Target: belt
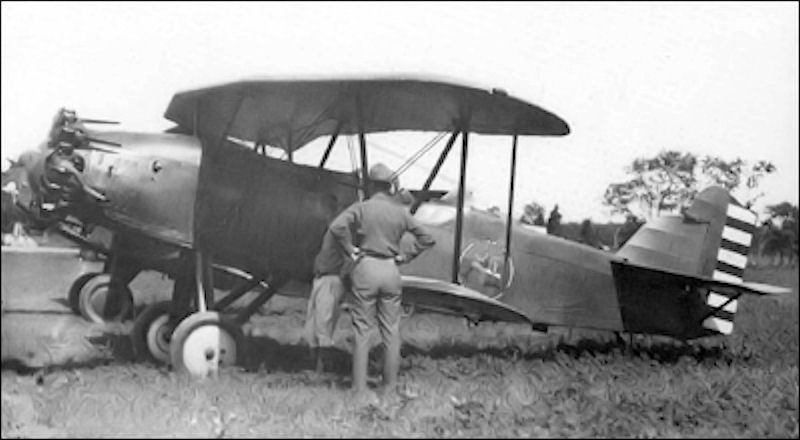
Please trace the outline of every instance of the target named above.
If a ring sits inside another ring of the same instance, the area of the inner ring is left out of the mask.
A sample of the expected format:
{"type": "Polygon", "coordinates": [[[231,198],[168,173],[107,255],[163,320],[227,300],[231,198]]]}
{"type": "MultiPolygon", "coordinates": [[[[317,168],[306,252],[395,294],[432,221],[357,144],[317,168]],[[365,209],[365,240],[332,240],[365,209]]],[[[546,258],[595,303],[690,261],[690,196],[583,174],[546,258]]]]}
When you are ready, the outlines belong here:
{"type": "Polygon", "coordinates": [[[377,259],[386,260],[395,258],[394,255],[387,256],[382,254],[370,252],[368,251],[364,251],[362,252],[363,256],[372,258],[377,259]]]}

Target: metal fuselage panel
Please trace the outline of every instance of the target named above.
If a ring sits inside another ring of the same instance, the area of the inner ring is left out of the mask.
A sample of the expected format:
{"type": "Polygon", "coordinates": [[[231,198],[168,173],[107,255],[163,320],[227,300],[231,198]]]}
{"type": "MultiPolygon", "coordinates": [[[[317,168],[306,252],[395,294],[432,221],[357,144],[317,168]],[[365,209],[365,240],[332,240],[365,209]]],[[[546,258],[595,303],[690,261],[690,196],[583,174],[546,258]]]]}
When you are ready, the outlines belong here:
{"type": "Polygon", "coordinates": [[[200,165],[201,149],[198,139],[191,136],[161,133],[154,134],[115,132],[102,132],[103,139],[117,142],[123,145],[116,154],[93,150],[86,155],[86,180],[89,185],[99,190],[110,200],[102,205],[104,216],[112,223],[161,241],[185,247],[194,247],[194,211],[200,165]]]}
{"type": "MultiPolygon", "coordinates": [[[[505,227],[504,220],[476,210],[465,215],[463,246],[460,268],[461,281],[474,290],[490,295],[524,312],[532,322],[560,326],[576,326],[618,331],[623,328],[611,263],[618,256],[560,238],[514,227],[509,266],[513,265],[513,271],[505,270],[505,286],[500,289],[465,276],[472,261],[468,251],[471,244],[496,243],[495,252],[489,257],[503,261],[505,227]]],[[[401,269],[404,274],[422,276],[449,281],[452,276],[453,222],[448,222],[431,228],[437,242],[435,246],[401,269]]],[[[504,269],[499,269],[498,274],[503,275],[504,269]]]]}
{"type": "Polygon", "coordinates": [[[247,148],[230,143],[204,148],[198,189],[195,227],[198,248],[211,254],[215,260],[258,274],[273,274],[301,281],[310,281],[313,274],[313,260],[320,247],[325,230],[334,217],[357,199],[357,179],[355,175],[336,172],[262,156],[247,148]]]}

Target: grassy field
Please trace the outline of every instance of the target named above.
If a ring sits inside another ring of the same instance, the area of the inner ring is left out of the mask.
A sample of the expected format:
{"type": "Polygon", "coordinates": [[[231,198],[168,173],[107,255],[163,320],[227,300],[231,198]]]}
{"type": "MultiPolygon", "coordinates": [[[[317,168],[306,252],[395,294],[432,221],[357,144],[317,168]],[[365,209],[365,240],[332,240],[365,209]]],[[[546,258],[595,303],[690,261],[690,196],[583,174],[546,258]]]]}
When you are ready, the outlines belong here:
{"type": "Polygon", "coordinates": [[[197,383],[175,375],[166,369],[132,362],[124,327],[103,339],[110,361],[74,368],[32,372],[2,371],[2,437],[29,436],[112,437],[395,437],[617,437],[798,437],[798,270],[749,269],[745,279],[793,287],[792,294],[779,300],[745,297],[740,304],[734,335],[681,344],[639,336],[632,346],[602,339],[584,339],[571,344],[558,344],[556,337],[535,333],[522,326],[489,324],[467,329],[463,320],[432,315],[416,315],[403,322],[404,348],[401,382],[419,395],[416,399],[385,398],[371,405],[356,404],[348,391],[349,359],[346,349],[352,336],[345,319],[340,320],[338,370],[319,380],[310,373],[305,349],[299,342],[303,317],[302,306],[276,307],[266,316],[255,318],[249,332],[250,355],[242,368],[223,370],[218,378],[197,383]]]}

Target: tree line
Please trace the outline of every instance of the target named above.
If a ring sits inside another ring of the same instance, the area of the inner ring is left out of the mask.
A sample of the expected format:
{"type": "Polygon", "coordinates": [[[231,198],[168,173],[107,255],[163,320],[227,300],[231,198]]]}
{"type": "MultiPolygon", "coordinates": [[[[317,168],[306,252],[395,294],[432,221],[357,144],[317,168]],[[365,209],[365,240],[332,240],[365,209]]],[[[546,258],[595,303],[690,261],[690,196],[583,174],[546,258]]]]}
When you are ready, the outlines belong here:
{"type": "MultiPolygon", "coordinates": [[[[523,224],[545,227],[548,233],[598,248],[614,250],[622,246],[638,229],[645,221],[664,214],[676,214],[687,208],[702,189],[710,185],[717,185],[726,189],[746,207],[750,208],[765,194],[757,188],[763,177],[776,171],[776,166],[770,162],[762,160],[751,163],[737,157],[731,161],[708,155],[700,157],[693,154],[672,150],[665,150],[650,158],[637,158],[626,168],[627,180],[610,184],[604,192],[603,203],[614,214],[623,214],[626,219],[624,223],[593,224],[589,218],[579,223],[561,223],[561,215],[557,203],[545,219],[545,206],[533,201],[525,205],[523,213],[519,220],[523,224]]],[[[789,202],[766,206],[766,218],[760,224],[753,237],[750,259],[751,264],[772,265],[795,265],[798,259],[798,206],[789,202]]]]}

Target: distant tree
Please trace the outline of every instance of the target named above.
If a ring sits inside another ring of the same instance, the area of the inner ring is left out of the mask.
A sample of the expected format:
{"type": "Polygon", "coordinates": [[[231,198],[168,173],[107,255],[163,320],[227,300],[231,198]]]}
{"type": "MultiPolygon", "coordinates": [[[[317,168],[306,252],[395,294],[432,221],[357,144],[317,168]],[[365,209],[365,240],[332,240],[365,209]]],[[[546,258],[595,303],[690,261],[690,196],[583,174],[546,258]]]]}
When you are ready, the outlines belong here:
{"type": "Polygon", "coordinates": [[[547,231],[547,234],[554,235],[559,235],[560,230],[561,226],[561,215],[559,211],[559,207],[557,203],[553,209],[550,213],[548,219],[546,227],[547,231]]]}
{"type": "Polygon", "coordinates": [[[493,206],[488,209],[488,211],[489,213],[498,217],[500,217],[502,216],[502,212],[500,208],[497,206],[493,206]]]}
{"type": "Polygon", "coordinates": [[[767,206],[766,211],[769,217],[769,220],[783,227],[786,222],[789,222],[790,227],[797,227],[798,217],[798,206],[787,202],[783,202],[779,204],[767,206]]]}
{"type": "Polygon", "coordinates": [[[761,228],[757,242],[757,253],[762,259],[766,257],[770,258],[779,265],[795,263],[798,257],[798,237],[799,233],[798,212],[798,206],[786,202],[768,206],[766,210],[769,216],[761,228]]]}
{"type": "Polygon", "coordinates": [[[721,186],[732,193],[741,187],[742,181],[744,181],[744,191],[737,194],[739,201],[749,208],[765,193],[761,192],[754,193],[757,189],[760,180],[766,175],[775,171],[776,167],[770,162],[761,160],[751,166],[740,158],[730,161],[726,161],[718,157],[706,156],[700,161],[702,174],[713,184],[721,186]]]}
{"type": "Polygon", "coordinates": [[[592,224],[591,220],[587,218],[582,221],[580,229],[580,242],[589,246],[597,248],[602,248],[602,247],[598,240],[592,224]]]}
{"type": "Polygon", "coordinates": [[[545,224],[543,217],[544,207],[533,200],[532,202],[525,205],[523,214],[520,219],[520,222],[524,224],[531,225],[544,226],[545,224]]]}
{"type": "MultiPolygon", "coordinates": [[[[757,189],[760,179],[777,169],[771,162],[759,161],[751,166],[740,158],[728,161],[712,156],[706,156],[699,160],[692,154],[670,150],[660,152],[655,158],[638,158],[625,170],[632,176],[628,181],[610,184],[605,191],[603,204],[610,207],[612,214],[638,214],[648,219],[659,216],[664,212],[674,212],[687,206],[694,198],[699,190],[699,183],[707,183],[719,185],[732,192],[740,187],[743,181],[745,190],[751,193],[757,189]]],[[[743,202],[749,208],[763,193],[748,195],[743,202]]]]}
{"type": "Polygon", "coordinates": [[[634,176],[629,181],[610,184],[604,195],[604,203],[612,208],[612,213],[631,214],[633,210],[632,203],[637,201],[639,210],[647,218],[658,216],[664,211],[671,211],[680,207],[684,202],[693,198],[697,191],[695,187],[696,180],[695,175],[696,157],[690,153],[681,153],[677,151],[663,151],[653,158],[636,158],[626,171],[634,176]]]}

